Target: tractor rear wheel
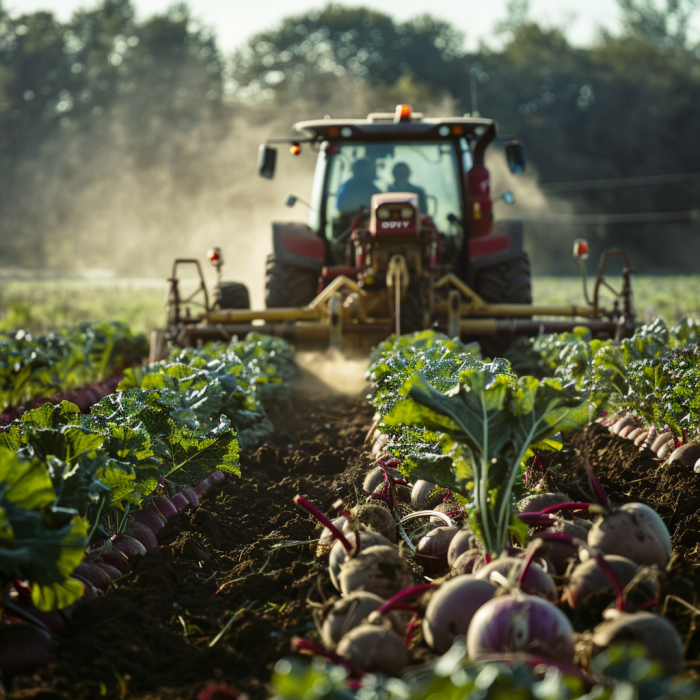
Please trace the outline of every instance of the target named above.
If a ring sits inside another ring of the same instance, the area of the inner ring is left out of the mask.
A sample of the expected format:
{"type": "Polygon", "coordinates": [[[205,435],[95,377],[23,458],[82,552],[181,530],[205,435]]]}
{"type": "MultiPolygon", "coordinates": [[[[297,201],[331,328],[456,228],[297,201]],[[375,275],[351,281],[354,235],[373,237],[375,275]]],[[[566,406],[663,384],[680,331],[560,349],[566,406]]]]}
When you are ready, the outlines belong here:
{"type": "MultiPolygon", "coordinates": [[[[524,252],[508,261],[485,268],[476,277],[475,290],[484,300],[490,303],[507,304],[532,304],[530,265],[528,254],[524,252]]],[[[502,356],[511,344],[514,338],[494,335],[490,336],[482,336],[478,338],[483,354],[490,357],[502,356]]]]}
{"type": "Polygon", "coordinates": [[[236,282],[220,282],[215,289],[213,301],[215,309],[250,309],[250,303],[249,292],[245,284],[236,282]]]}
{"type": "Polygon", "coordinates": [[[429,325],[429,309],[426,280],[422,278],[416,282],[412,279],[407,290],[404,298],[401,302],[400,313],[400,320],[401,334],[405,334],[425,330],[429,325]]]}
{"type": "Polygon", "coordinates": [[[317,272],[301,267],[277,261],[274,255],[269,255],[267,259],[266,282],[266,297],[265,302],[267,308],[286,308],[304,306],[310,303],[317,296],[318,280],[319,276],[317,272]]]}

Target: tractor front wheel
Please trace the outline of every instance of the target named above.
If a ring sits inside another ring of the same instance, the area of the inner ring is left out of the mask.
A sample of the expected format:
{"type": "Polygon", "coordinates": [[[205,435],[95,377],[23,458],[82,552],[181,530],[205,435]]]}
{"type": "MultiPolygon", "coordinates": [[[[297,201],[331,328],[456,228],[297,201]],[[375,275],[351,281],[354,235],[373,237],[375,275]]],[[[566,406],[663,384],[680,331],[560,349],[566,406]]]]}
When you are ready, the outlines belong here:
{"type": "Polygon", "coordinates": [[[306,306],[316,297],[319,277],[318,273],[305,268],[277,261],[273,254],[267,257],[266,284],[266,308],[285,308],[306,306]]]}

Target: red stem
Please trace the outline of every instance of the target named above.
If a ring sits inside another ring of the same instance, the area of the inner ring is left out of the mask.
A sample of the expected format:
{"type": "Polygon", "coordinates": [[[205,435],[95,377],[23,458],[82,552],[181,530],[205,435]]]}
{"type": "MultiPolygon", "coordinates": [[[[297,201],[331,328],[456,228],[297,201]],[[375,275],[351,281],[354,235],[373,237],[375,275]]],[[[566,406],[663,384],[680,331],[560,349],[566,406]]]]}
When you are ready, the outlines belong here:
{"type": "Polygon", "coordinates": [[[413,632],[420,623],[420,615],[417,613],[415,613],[408,625],[406,631],[404,643],[407,648],[410,643],[413,632]]]}
{"type": "Polygon", "coordinates": [[[527,550],[526,555],[520,574],[518,578],[518,586],[522,589],[524,579],[528,569],[534,559],[536,553],[539,547],[539,543],[535,542],[531,542],[527,550]]]}
{"type": "Polygon", "coordinates": [[[583,502],[568,502],[566,503],[553,505],[545,508],[540,511],[541,514],[549,514],[558,512],[562,510],[589,510],[591,504],[583,502]]]}
{"type": "MultiPolygon", "coordinates": [[[[303,508],[326,527],[330,530],[333,535],[338,539],[349,554],[353,553],[353,547],[342,532],[337,528],[329,518],[307,500],[298,494],[294,499],[294,503],[303,508]]],[[[358,538],[358,546],[359,544],[359,536],[358,538]]]]}
{"type": "Polygon", "coordinates": [[[519,519],[530,526],[548,526],[553,524],[555,520],[546,514],[535,512],[526,512],[517,514],[519,519]]]}
{"type": "Polygon", "coordinates": [[[584,466],[586,470],[593,489],[597,498],[604,507],[610,508],[610,504],[609,499],[597,480],[594,474],[590,462],[586,456],[584,459],[584,466]]]}
{"type": "Polygon", "coordinates": [[[393,605],[407,598],[419,595],[428,590],[436,587],[436,584],[422,584],[410,587],[399,592],[384,602],[376,611],[380,614],[384,614],[392,609],[393,605]]]}

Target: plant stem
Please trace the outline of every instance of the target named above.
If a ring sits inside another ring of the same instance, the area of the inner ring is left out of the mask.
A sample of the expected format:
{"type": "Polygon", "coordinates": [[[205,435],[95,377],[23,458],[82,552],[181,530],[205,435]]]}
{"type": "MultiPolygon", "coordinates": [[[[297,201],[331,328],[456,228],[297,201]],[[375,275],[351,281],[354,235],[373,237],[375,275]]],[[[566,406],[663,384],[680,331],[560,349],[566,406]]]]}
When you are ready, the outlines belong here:
{"type": "Polygon", "coordinates": [[[437,585],[431,583],[429,584],[422,584],[410,587],[399,592],[384,602],[376,611],[380,614],[384,614],[392,609],[395,604],[405,599],[419,595],[430,589],[437,587],[437,585]]]}
{"type": "MultiPolygon", "coordinates": [[[[298,494],[294,499],[294,503],[307,511],[322,524],[329,529],[334,536],[338,539],[346,550],[349,555],[353,552],[353,547],[345,536],[334,524],[329,518],[307,500],[298,494]]],[[[358,541],[359,544],[359,536],[358,541]]]]}
{"type": "Polygon", "coordinates": [[[103,495],[101,499],[97,514],[95,520],[88,536],[87,541],[86,551],[88,549],[93,536],[99,523],[99,521],[104,505],[106,501],[106,495],[103,495]]]}

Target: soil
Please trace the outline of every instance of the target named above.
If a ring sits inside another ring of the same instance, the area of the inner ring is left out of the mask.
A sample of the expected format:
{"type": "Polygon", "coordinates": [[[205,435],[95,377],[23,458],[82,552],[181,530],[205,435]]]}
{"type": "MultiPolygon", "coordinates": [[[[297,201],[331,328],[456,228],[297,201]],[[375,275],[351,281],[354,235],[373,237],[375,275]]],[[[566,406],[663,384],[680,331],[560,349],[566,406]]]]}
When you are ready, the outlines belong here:
{"type": "Polygon", "coordinates": [[[266,686],[276,662],[290,652],[291,638],[315,629],[312,611],[334,593],[322,563],[313,557],[309,542],[320,534],[315,522],[291,502],[300,493],[328,513],[338,497],[353,502],[370,460],[366,438],[373,412],[364,397],[329,396],[319,399],[304,395],[295,397],[293,412],[272,417],[277,430],[266,444],[241,458],[242,478],[232,478],[203,493],[199,509],[185,511],[170,519],[159,535],[159,549],[149,553],[102,598],[79,606],[73,614],[70,634],[59,647],[58,662],[30,676],[12,680],[10,698],[93,700],[97,698],[194,699],[204,686],[213,682],[231,684],[255,700],[269,696],[266,686]],[[230,623],[227,629],[212,646],[213,639],[230,623]]]}
{"type": "MultiPolygon", "coordinates": [[[[267,443],[241,459],[242,478],[228,480],[204,493],[199,509],[184,512],[171,519],[159,536],[160,549],[148,554],[106,596],[75,609],[71,631],[58,650],[58,661],[29,677],[14,678],[8,698],[92,700],[101,697],[146,700],[195,700],[202,689],[213,682],[233,686],[257,700],[270,696],[267,685],[276,662],[288,653],[295,634],[317,640],[313,615],[334,593],[323,562],[314,558],[310,544],[320,533],[315,523],[291,503],[298,492],[328,513],[338,497],[354,504],[370,460],[366,438],[373,412],[364,398],[329,394],[317,399],[307,393],[294,396],[293,412],[272,417],[277,429],[267,443]]],[[[573,498],[590,500],[592,495],[582,460],[586,453],[603,488],[616,503],[640,499],[656,508],[670,527],[678,556],[663,579],[660,602],[650,610],[660,613],[666,595],[676,595],[697,606],[700,588],[700,478],[687,467],[659,465],[650,451],[641,452],[630,442],[595,424],[574,438],[551,463],[550,480],[573,498]]],[[[688,660],[700,659],[700,635],[695,634],[694,614],[670,598],[667,613],[686,641],[688,660]]],[[[411,646],[419,660],[430,657],[418,630],[411,646]]]]}

